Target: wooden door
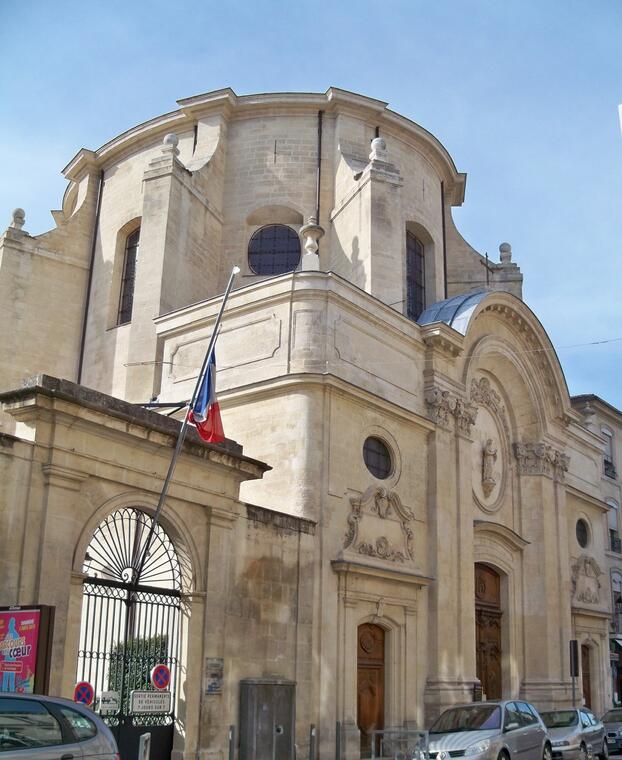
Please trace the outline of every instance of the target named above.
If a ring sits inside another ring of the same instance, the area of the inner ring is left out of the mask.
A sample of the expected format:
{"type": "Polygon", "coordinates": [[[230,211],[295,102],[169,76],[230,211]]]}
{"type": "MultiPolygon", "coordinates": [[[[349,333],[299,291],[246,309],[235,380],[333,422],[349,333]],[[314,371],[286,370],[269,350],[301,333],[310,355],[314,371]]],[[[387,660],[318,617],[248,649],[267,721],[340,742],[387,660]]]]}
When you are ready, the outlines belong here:
{"type": "Polygon", "coordinates": [[[591,709],[591,683],[590,660],[590,651],[589,647],[585,645],[581,645],[581,658],[582,680],[582,688],[584,700],[584,704],[586,707],[591,709]]]}
{"type": "Polygon", "coordinates": [[[502,699],[502,668],[501,624],[502,616],[500,600],[500,575],[487,565],[475,564],[475,606],[476,628],[476,666],[477,676],[481,683],[484,699],[502,699]]]}
{"type": "Polygon", "coordinates": [[[374,624],[364,624],[358,627],[358,638],[357,657],[358,661],[357,684],[357,721],[361,736],[361,757],[371,757],[371,731],[384,729],[385,634],[384,629],[374,624]]]}

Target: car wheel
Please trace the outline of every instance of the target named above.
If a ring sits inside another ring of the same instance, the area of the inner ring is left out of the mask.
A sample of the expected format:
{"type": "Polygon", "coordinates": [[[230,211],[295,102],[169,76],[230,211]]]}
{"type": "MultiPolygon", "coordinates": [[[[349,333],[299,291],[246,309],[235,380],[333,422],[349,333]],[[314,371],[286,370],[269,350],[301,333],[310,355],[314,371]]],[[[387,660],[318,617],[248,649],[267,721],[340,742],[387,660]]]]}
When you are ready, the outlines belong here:
{"type": "MultiPolygon", "coordinates": [[[[552,750],[550,744],[546,743],[544,747],[542,758],[542,760],[552,760],[552,750]]],[[[581,760],[587,760],[587,758],[581,758],[581,760]]]]}
{"type": "Polygon", "coordinates": [[[600,756],[601,760],[608,760],[609,756],[609,752],[607,743],[606,738],[603,741],[602,750],[600,754],[600,756]]]}
{"type": "Polygon", "coordinates": [[[497,760],[510,760],[510,758],[507,752],[503,751],[501,751],[498,756],[497,760]]]}
{"type": "Polygon", "coordinates": [[[583,742],[580,746],[579,753],[579,760],[588,760],[588,754],[586,745],[583,742]]]}

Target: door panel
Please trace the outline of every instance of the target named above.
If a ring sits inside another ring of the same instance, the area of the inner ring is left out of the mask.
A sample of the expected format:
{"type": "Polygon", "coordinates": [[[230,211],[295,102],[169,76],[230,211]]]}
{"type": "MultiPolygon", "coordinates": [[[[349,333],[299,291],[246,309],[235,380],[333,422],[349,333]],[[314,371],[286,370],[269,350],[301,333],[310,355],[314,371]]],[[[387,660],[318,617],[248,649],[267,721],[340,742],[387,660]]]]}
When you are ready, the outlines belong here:
{"type": "Polygon", "coordinates": [[[384,688],[385,674],[384,670],[385,648],[385,637],[384,630],[378,626],[371,624],[362,624],[358,630],[357,709],[357,721],[361,736],[361,757],[367,757],[371,756],[371,731],[384,729],[384,688]]]}
{"type": "Polygon", "coordinates": [[[500,575],[487,565],[475,564],[475,602],[476,624],[476,665],[477,675],[482,685],[482,691],[486,699],[502,699],[502,669],[501,626],[502,613],[500,603],[500,575]]]}

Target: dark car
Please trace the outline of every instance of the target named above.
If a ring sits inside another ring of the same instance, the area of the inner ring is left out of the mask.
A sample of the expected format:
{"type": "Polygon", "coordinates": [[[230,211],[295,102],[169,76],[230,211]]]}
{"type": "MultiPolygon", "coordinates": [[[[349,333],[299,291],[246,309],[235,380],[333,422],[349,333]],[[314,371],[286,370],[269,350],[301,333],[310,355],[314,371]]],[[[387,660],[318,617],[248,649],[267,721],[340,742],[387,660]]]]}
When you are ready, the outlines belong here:
{"type": "Polygon", "coordinates": [[[61,698],[0,692],[0,757],[4,760],[80,760],[88,760],[95,757],[99,760],[119,760],[117,745],[110,730],[99,717],[86,707],[61,698]]]}
{"type": "Polygon", "coordinates": [[[605,727],[607,743],[610,753],[614,753],[622,751],[622,708],[609,710],[601,719],[605,727]]]}

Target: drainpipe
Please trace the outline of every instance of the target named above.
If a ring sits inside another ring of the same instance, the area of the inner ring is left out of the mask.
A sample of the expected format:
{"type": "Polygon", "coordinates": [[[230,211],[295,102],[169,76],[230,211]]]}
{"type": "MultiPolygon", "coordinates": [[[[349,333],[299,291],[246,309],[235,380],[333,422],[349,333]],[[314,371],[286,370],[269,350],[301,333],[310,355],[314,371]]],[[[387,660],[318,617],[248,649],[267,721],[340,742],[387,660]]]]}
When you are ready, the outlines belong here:
{"type": "Polygon", "coordinates": [[[444,271],[443,275],[444,281],[444,299],[448,298],[447,266],[446,237],[445,205],[444,184],[445,182],[441,181],[441,204],[442,226],[442,236],[443,258],[443,265],[444,271]]]}
{"type": "Polygon", "coordinates": [[[82,379],[87,321],[90,302],[97,235],[99,227],[104,178],[104,171],[101,169],[98,184],[98,191],[94,224],[91,243],[91,249],[86,291],[86,295],[82,326],[79,356],[77,375],[77,383],[80,384],[82,379]]]}

